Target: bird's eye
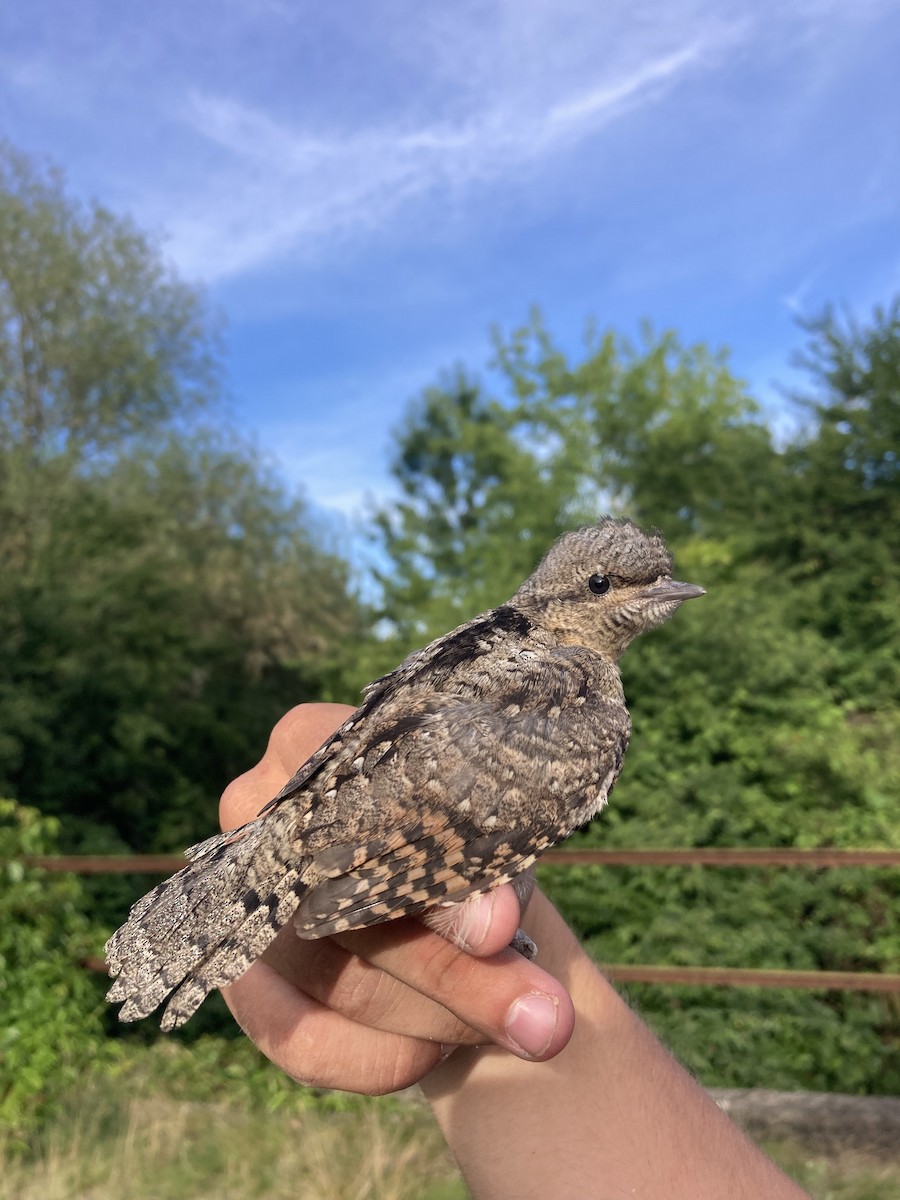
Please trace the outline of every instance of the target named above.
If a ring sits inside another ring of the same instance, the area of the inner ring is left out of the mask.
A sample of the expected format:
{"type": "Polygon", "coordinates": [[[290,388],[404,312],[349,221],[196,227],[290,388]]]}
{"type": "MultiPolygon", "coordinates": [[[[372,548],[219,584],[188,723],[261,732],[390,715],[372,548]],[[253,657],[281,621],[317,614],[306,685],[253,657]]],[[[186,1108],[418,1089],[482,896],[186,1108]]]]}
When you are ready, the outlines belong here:
{"type": "Polygon", "coordinates": [[[588,583],[589,588],[594,594],[601,595],[609,591],[611,584],[608,577],[600,574],[594,574],[589,578],[588,583]]]}

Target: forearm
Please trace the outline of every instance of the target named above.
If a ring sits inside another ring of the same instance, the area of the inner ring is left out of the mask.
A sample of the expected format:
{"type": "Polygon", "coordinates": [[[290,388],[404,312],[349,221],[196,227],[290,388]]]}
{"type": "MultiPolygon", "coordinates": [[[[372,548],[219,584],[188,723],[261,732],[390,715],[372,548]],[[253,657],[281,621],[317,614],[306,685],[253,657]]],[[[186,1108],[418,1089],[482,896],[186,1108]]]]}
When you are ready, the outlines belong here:
{"type": "Polygon", "coordinates": [[[477,1200],[629,1196],[675,1200],[757,1200],[801,1200],[806,1194],[779,1171],[717,1108],[703,1090],[660,1044],[589,961],[564,923],[546,899],[538,893],[528,915],[527,929],[539,946],[541,964],[564,983],[575,1001],[577,1020],[571,1043],[555,1059],[544,1063],[523,1062],[497,1048],[461,1049],[422,1083],[446,1138],[477,1200]]]}

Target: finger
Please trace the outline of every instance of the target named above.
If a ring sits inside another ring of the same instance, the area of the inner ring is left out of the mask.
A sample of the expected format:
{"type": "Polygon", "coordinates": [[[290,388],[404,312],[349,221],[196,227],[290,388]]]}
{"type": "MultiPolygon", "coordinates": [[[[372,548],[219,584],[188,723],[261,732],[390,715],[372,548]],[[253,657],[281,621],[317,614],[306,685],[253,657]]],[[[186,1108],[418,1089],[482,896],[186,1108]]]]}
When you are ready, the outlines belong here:
{"type": "MultiPolygon", "coordinates": [[[[483,1031],[473,1028],[463,1013],[463,1020],[437,1001],[382,970],[368,960],[341,947],[332,939],[301,940],[290,926],[281,932],[263,956],[284,978],[315,999],[357,1022],[385,1030],[447,1043],[482,1044],[488,1039],[483,1031]]],[[[521,913],[512,887],[502,887],[490,896],[476,897],[471,908],[494,920],[485,933],[480,916],[476,918],[477,933],[485,939],[469,952],[484,955],[505,948],[518,927],[521,913]]],[[[466,906],[460,905],[436,910],[445,920],[458,922],[466,906]]],[[[458,945],[458,936],[451,936],[449,940],[458,945]]],[[[441,936],[452,935],[459,931],[452,929],[441,936]]]]}
{"type": "Polygon", "coordinates": [[[336,936],[335,940],[343,947],[454,1013],[459,1020],[521,1057],[541,1061],[553,1057],[567,1044],[574,1027],[574,1012],[568,992],[556,979],[509,948],[487,959],[467,955],[415,921],[401,920],[336,936]]]}
{"type": "Polygon", "coordinates": [[[292,985],[312,998],[357,1023],[388,1032],[399,1033],[439,1043],[484,1044],[488,1039],[431,998],[424,995],[362,958],[341,947],[332,939],[300,940],[290,927],[282,931],[265,952],[264,960],[292,985]]]}
{"type": "Polygon", "coordinates": [[[300,1083],[376,1095],[385,1094],[414,1084],[436,1065],[443,1053],[440,1045],[364,1026],[328,1009],[296,989],[265,962],[259,961],[223,993],[236,1020],[264,1054],[300,1083]]]}
{"type": "Polygon", "coordinates": [[[270,740],[269,747],[285,774],[285,783],[355,710],[352,706],[333,703],[310,703],[297,706],[288,712],[274,727],[270,740]]]}
{"type": "Polygon", "coordinates": [[[224,830],[234,829],[254,819],[266,803],[279,792],[288,779],[279,763],[267,751],[262,760],[248,771],[231,782],[221,796],[219,807],[220,826],[224,830]]]}
{"type": "Polygon", "coordinates": [[[232,829],[256,817],[262,807],[278,793],[296,771],[354,710],[349,706],[325,703],[298,705],[281,718],[272,731],[265,753],[259,763],[233,781],[225,790],[220,801],[220,822],[223,829],[232,829]]]}
{"type": "Polygon", "coordinates": [[[423,923],[459,948],[479,957],[491,957],[509,945],[521,922],[522,910],[516,890],[510,885],[504,885],[489,892],[473,896],[460,904],[437,906],[422,917],[423,923]]]}
{"type": "Polygon", "coordinates": [[[394,923],[408,926],[410,937],[401,944],[400,929],[370,931],[353,936],[361,942],[353,951],[335,944],[334,938],[299,943],[292,930],[284,931],[266,953],[266,962],[299,991],[357,1024],[437,1042],[463,1044],[498,1042],[524,1058],[550,1058],[562,1048],[571,1032],[568,996],[557,982],[512,952],[505,952],[502,965],[470,959],[410,921],[394,923]],[[477,969],[461,973],[446,966],[447,954],[477,969]],[[386,942],[385,933],[395,935],[394,962],[386,942]]]}

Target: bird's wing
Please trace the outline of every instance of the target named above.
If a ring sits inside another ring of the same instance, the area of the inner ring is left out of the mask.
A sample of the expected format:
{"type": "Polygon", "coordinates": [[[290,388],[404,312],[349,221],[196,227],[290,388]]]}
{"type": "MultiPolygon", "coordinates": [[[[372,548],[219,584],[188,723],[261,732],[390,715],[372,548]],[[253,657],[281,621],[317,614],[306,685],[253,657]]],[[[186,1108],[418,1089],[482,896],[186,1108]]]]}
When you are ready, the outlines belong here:
{"type": "Polygon", "coordinates": [[[534,631],[533,623],[525,614],[508,603],[477,616],[411,654],[396,668],[367,686],[365,702],[360,712],[364,711],[400,687],[413,685],[425,676],[433,686],[441,686],[461,667],[467,669],[480,659],[494,654],[506,643],[513,641],[521,643],[534,631]]]}
{"type": "MultiPolygon", "coordinates": [[[[345,746],[357,742],[354,732],[360,724],[377,720],[377,713],[387,695],[414,684],[425,674],[432,686],[440,686],[461,666],[472,663],[495,650],[506,638],[527,636],[532,624],[526,616],[507,604],[480,615],[408,656],[398,667],[367,686],[363,703],[314,753],[260,811],[255,820],[290,801],[315,806],[317,794],[314,784],[324,770],[346,759],[345,746]]],[[[244,838],[254,822],[250,821],[238,828],[214,835],[184,851],[187,858],[193,860],[205,857],[244,838]]]]}
{"type": "Polygon", "coordinates": [[[117,977],[108,998],[125,1002],[119,1016],[126,1021],[145,1016],[174,991],[162,1022],[166,1030],[185,1022],[210,990],[235,981],[294,916],[302,936],[316,937],[381,921],[492,888],[526,868],[538,853],[596,811],[618,772],[628,735],[625,705],[592,692],[591,656],[576,650],[525,652],[499,642],[503,652],[452,678],[453,641],[435,670],[423,668],[416,684],[389,689],[357,710],[254,822],[194,847],[189,865],[136,904],[126,923],[106,944],[111,973],[117,977]]]}
{"type": "MultiPolygon", "coordinates": [[[[288,801],[301,800],[315,801],[315,791],[312,786],[325,769],[345,758],[345,743],[355,743],[354,730],[375,715],[386,696],[410,685],[426,674],[432,686],[440,686],[458,668],[492,652],[506,639],[526,636],[532,628],[530,619],[507,604],[476,617],[407,657],[398,667],[367,686],[363,703],[314,753],[297,771],[278,793],[257,813],[257,819],[288,801]]],[[[211,837],[184,851],[189,860],[199,858],[241,838],[253,822],[211,837]]]]}
{"type": "Polygon", "coordinates": [[[323,829],[310,828],[303,849],[311,855],[310,885],[300,902],[295,923],[302,936],[318,937],[418,912],[438,902],[454,902],[507,881],[531,865],[537,856],[599,810],[619,771],[630,731],[627,711],[618,697],[596,694],[597,668],[593,655],[573,647],[511,654],[494,663],[467,696],[458,689],[449,694],[423,688],[416,694],[417,708],[392,717],[390,703],[382,702],[376,719],[358,724],[352,771],[319,778],[327,794],[321,810],[323,829]],[[336,809],[359,814],[351,836],[335,837],[345,826],[336,809]]]}
{"type": "Polygon", "coordinates": [[[551,839],[526,829],[485,833],[463,820],[447,820],[443,813],[427,810],[418,814],[416,826],[398,837],[374,839],[367,843],[340,844],[330,847],[314,858],[315,867],[327,876],[303,895],[294,923],[301,937],[317,938],[386,921],[395,917],[417,915],[434,904],[459,902],[475,892],[485,891],[509,881],[532,864],[551,839]]]}

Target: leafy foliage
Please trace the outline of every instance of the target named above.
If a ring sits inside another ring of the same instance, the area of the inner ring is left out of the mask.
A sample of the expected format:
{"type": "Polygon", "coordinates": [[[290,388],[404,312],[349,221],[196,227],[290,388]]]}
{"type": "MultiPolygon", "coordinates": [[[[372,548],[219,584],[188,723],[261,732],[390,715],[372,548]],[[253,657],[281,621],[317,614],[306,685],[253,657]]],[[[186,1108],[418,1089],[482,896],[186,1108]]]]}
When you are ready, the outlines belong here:
{"type": "MultiPolygon", "coordinates": [[[[679,576],[705,584],[709,596],[639,642],[623,662],[623,678],[634,722],[633,743],[610,807],[577,844],[615,846],[900,846],[894,813],[900,789],[900,563],[896,448],[900,411],[900,310],[896,304],[865,326],[839,323],[830,312],[810,325],[806,355],[815,393],[804,402],[805,424],[791,443],[778,449],[753,402],[721,356],[645,329],[641,344],[589,331],[584,359],[572,365],[554,345],[539,318],[496,345],[506,398],[490,399],[472,382],[425,398],[399,434],[396,470],[407,498],[401,510],[380,522],[404,588],[386,591],[385,614],[406,649],[438,628],[415,628],[408,615],[453,577],[455,612],[467,616],[508,596],[559,527],[612,508],[663,528],[676,554],[679,576]],[[492,446],[489,472],[473,447],[492,446]],[[502,495],[528,497],[524,504],[494,504],[502,495]]],[[[896,872],[544,869],[541,878],[601,961],[897,971],[900,947],[895,917],[900,893],[896,872]]],[[[632,992],[672,1046],[710,1083],[892,1091],[900,1086],[900,1013],[889,998],[844,994],[634,987],[632,992]]]]}
{"type": "MultiPolygon", "coordinates": [[[[175,277],[154,245],[130,224],[95,205],[83,209],[68,198],[59,177],[0,146],[0,648],[5,666],[0,685],[0,789],[59,817],[64,847],[97,851],[175,849],[212,831],[219,790],[258,757],[273,723],[292,703],[342,689],[343,647],[362,622],[344,563],[327,549],[304,503],[290,496],[247,446],[222,429],[215,324],[198,294],[175,277]],[[215,433],[198,423],[203,413],[217,417],[215,433]]],[[[122,912],[125,896],[119,883],[90,885],[122,912]]]]}
{"type": "Polygon", "coordinates": [[[400,503],[376,514],[376,526],[390,559],[390,570],[378,575],[393,633],[389,654],[429,639],[503,599],[529,571],[541,550],[569,525],[571,517],[571,463],[562,446],[552,458],[528,441],[529,429],[518,412],[485,397],[476,383],[460,373],[426,392],[397,433],[393,472],[404,494],[400,503]]]}
{"type": "Polygon", "coordinates": [[[216,337],[199,294],[176,278],[154,246],[132,223],[95,204],[83,208],[67,197],[60,173],[41,169],[31,160],[0,140],[0,447],[25,446],[36,454],[64,451],[81,460],[135,438],[147,438],[176,418],[183,420],[215,398],[218,388],[216,337]]]}
{"type": "Polygon", "coordinates": [[[11,801],[0,799],[0,1007],[4,1016],[0,1038],[0,1123],[6,1139],[22,1146],[28,1133],[58,1110],[62,1097],[74,1087],[83,1069],[102,1053],[102,1026],[97,995],[78,959],[95,949],[97,933],[83,913],[83,898],[78,881],[70,876],[54,875],[22,865],[21,856],[55,853],[58,822],[11,801]]]}
{"type": "Polygon", "coordinates": [[[0,773],[6,789],[62,817],[67,845],[173,849],[214,829],[217,792],[257,757],[274,722],[290,704],[318,694],[336,674],[339,641],[356,619],[342,563],[318,549],[303,527],[303,509],[265,481],[253,460],[216,440],[196,440],[118,462],[101,475],[66,474],[53,479],[53,471],[8,461],[7,487],[0,495],[1,524],[11,536],[0,535],[9,569],[0,574],[0,632],[8,665],[0,687],[0,773]]]}
{"type": "MultiPolygon", "coordinates": [[[[13,859],[50,848],[172,850],[209,832],[218,790],[256,757],[283,709],[304,698],[352,698],[356,686],[454,624],[508,597],[558,532],[611,509],[664,528],[684,577],[704,583],[710,595],[635,647],[622,665],[636,736],[609,811],[580,839],[610,845],[900,845],[895,809],[900,780],[900,300],[860,324],[829,311],[808,325],[804,359],[810,382],[797,435],[780,445],[724,355],[646,327],[637,341],[589,328],[581,358],[569,362],[538,317],[494,343],[499,399],[462,371],[424,393],[396,434],[393,470],[403,496],[375,518],[386,560],[378,638],[350,590],[347,566],[332,552],[308,512],[225,427],[214,316],[137,228],[97,205],[75,205],[58,177],[0,143],[0,736],[0,792],[17,798],[3,806],[2,997],[12,1020],[3,1048],[1,1114],[23,1133],[40,1121],[98,1044],[94,989],[74,963],[102,940],[88,920],[115,923],[143,880],[85,884],[22,870],[13,859]]],[[[601,961],[900,970],[896,872],[546,871],[543,880],[601,961]]],[[[710,1083],[886,1090],[900,1087],[900,1010],[889,999],[861,994],[634,988],[635,995],[670,1043],[710,1083]]]]}
{"type": "Polygon", "coordinates": [[[791,485],[765,545],[766,555],[788,572],[810,620],[836,648],[832,684],[839,697],[873,711],[885,705],[896,707],[900,689],[900,609],[900,404],[900,297],[885,309],[876,309],[869,325],[839,320],[830,309],[806,325],[810,340],[798,360],[810,371],[814,391],[801,398],[810,426],[785,452],[791,485]]]}

